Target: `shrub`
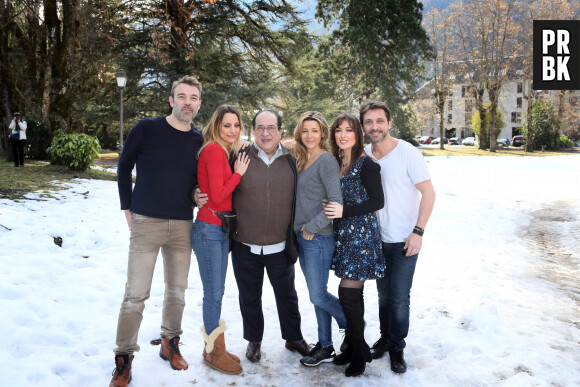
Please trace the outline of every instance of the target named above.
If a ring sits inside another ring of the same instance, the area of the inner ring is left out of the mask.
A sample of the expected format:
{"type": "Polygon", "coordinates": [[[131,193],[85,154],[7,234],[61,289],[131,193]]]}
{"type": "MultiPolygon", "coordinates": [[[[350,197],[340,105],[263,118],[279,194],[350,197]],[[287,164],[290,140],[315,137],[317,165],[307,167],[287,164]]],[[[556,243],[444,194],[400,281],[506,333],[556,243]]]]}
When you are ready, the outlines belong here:
{"type": "MultiPolygon", "coordinates": [[[[485,128],[484,133],[481,133],[481,119],[479,113],[479,111],[475,110],[471,118],[471,126],[475,134],[477,135],[478,141],[486,149],[490,148],[490,133],[491,119],[490,102],[485,102],[484,107],[486,112],[485,115],[485,128]]],[[[497,139],[502,130],[506,125],[506,124],[503,118],[503,114],[500,110],[496,110],[495,138],[497,139]]]]}
{"type": "Polygon", "coordinates": [[[557,123],[556,114],[552,103],[546,101],[538,100],[532,109],[532,116],[530,122],[529,128],[533,134],[533,149],[538,150],[544,146],[548,149],[553,149],[556,147],[559,136],[557,130],[557,123]]]}
{"type": "Polygon", "coordinates": [[[568,138],[564,133],[560,138],[560,147],[563,148],[573,148],[574,146],[574,145],[573,141],[568,138]]]}
{"type": "Polygon", "coordinates": [[[59,131],[54,137],[51,146],[46,150],[50,156],[51,165],[63,165],[74,171],[85,171],[93,164],[96,157],[101,149],[98,139],[89,135],[80,133],[66,133],[59,131]]]}
{"type": "Polygon", "coordinates": [[[28,126],[26,133],[27,137],[27,157],[32,158],[30,159],[44,160],[48,159],[47,148],[50,146],[52,137],[51,134],[50,124],[48,120],[44,119],[40,115],[32,114],[25,118],[26,119],[28,126]]]}

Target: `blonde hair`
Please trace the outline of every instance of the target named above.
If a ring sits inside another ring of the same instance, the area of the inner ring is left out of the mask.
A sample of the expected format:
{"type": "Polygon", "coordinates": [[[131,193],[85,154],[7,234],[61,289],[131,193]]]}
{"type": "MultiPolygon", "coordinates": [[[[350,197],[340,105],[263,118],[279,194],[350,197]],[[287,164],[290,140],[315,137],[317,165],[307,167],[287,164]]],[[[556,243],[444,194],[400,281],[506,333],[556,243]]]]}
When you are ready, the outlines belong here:
{"type": "Polygon", "coordinates": [[[298,171],[301,171],[306,163],[307,159],[307,150],[301,139],[302,128],[304,121],[317,121],[321,130],[321,138],[319,146],[325,151],[329,151],[329,132],[330,134],[329,126],[323,115],[319,112],[315,111],[310,111],[303,114],[299,119],[296,127],[294,131],[294,136],[295,144],[292,149],[292,155],[296,158],[298,171]]]}
{"type": "Polygon", "coordinates": [[[241,137],[244,131],[241,115],[235,107],[228,105],[221,105],[216,109],[207,125],[203,130],[203,135],[204,141],[202,146],[198,153],[198,158],[202,150],[209,144],[214,142],[221,146],[229,157],[240,147],[241,141],[241,137]],[[232,144],[225,144],[220,135],[220,129],[223,118],[228,112],[236,115],[240,124],[240,131],[237,136],[236,141],[232,144]]]}

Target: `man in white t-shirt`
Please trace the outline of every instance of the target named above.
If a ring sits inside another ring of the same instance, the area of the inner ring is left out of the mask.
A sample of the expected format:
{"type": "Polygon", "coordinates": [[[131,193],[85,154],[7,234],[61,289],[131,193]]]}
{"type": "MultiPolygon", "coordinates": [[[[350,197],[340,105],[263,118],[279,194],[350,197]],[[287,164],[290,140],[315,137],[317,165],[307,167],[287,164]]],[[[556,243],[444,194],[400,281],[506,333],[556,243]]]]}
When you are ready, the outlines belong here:
{"type": "Polygon", "coordinates": [[[383,189],[385,196],[385,206],[377,212],[380,228],[385,267],[384,277],[377,280],[381,337],[372,347],[373,359],[379,359],[388,350],[390,355],[391,369],[397,373],[406,373],[406,365],[403,354],[409,329],[410,292],[418,254],[421,248],[424,229],[431,214],[436,196],[425,161],[420,151],[407,142],[391,137],[390,132],[392,123],[390,111],[385,104],[379,101],[371,101],[360,106],[360,119],[366,135],[371,142],[364,151],[380,165],[383,189]]]}

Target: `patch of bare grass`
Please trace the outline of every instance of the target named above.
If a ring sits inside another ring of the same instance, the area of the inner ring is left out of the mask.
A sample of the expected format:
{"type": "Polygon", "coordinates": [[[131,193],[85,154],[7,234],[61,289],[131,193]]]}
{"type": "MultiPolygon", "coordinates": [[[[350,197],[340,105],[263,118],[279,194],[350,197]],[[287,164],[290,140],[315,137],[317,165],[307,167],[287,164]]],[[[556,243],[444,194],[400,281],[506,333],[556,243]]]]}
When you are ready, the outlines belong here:
{"type": "Polygon", "coordinates": [[[5,198],[13,200],[22,199],[27,193],[37,191],[42,191],[49,195],[51,191],[62,189],[62,183],[70,181],[75,178],[98,179],[116,181],[116,174],[102,170],[90,169],[85,172],[71,171],[64,167],[51,165],[45,162],[26,160],[24,167],[14,167],[12,162],[0,161],[0,198],[5,198]]]}
{"type": "Polygon", "coordinates": [[[547,151],[543,152],[539,151],[530,152],[526,152],[523,147],[515,148],[517,147],[500,148],[496,149],[496,152],[491,152],[488,150],[481,150],[476,147],[466,146],[452,146],[446,145],[444,151],[438,148],[424,147],[419,148],[424,156],[456,156],[460,157],[467,156],[493,156],[538,157],[540,157],[580,154],[580,148],[576,148],[569,150],[547,151]]]}

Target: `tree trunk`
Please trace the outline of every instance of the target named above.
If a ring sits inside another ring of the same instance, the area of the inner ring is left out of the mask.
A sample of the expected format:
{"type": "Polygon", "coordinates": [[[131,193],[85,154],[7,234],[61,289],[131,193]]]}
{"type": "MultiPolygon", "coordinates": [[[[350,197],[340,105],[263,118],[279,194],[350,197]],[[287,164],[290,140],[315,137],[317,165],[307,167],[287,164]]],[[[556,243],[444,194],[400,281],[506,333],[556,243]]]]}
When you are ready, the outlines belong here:
{"type": "Polygon", "coordinates": [[[188,54],[188,43],[189,43],[187,35],[188,31],[188,22],[190,18],[187,5],[185,5],[183,0],[171,0],[167,2],[167,17],[170,19],[171,29],[170,54],[173,60],[173,66],[176,70],[178,74],[185,74],[189,73],[186,58],[188,54]]]}
{"type": "Polygon", "coordinates": [[[563,132],[563,127],[562,129],[564,117],[564,111],[565,95],[566,91],[564,90],[560,90],[559,95],[558,103],[557,122],[557,135],[555,143],[555,148],[558,149],[560,144],[560,143],[559,139],[563,132]]]}
{"type": "Polygon", "coordinates": [[[12,153],[7,140],[9,130],[8,126],[12,117],[9,86],[10,82],[11,66],[8,53],[8,36],[10,33],[8,26],[10,15],[9,3],[0,0],[0,22],[2,26],[6,26],[6,28],[0,28],[0,136],[0,154],[10,157],[12,153]]]}
{"type": "Polygon", "coordinates": [[[440,146],[439,146],[441,150],[444,150],[444,107],[445,105],[443,100],[443,103],[439,103],[438,105],[438,109],[440,113],[440,121],[439,125],[440,129],[440,146]]]}
{"type": "Polygon", "coordinates": [[[38,4],[33,3],[26,17],[26,21],[27,25],[25,30],[27,36],[22,39],[22,43],[26,57],[27,72],[29,75],[29,89],[31,92],[28,97],[27,112],[40,112],[39,107],[41,106],[44,89],[43,77],[42,73],[44,67],[38,56],[39,50],[45,43],[42,39],[43,37],[39,14],[38,4]]]}
{"type": "Polygon", "coordinates": [[[490,152],[496,152],[496,136],[495,131],[497,119],[497,105],[493,103],[492,103],[490,107],[491,118],[490,123],[489,134],[490,132],[490,152]]]}
{"type": "Polygon", "coordinates": [[[486,111],[483,105],[483,100],[484,88],[482,87],[476,89],[474,88],[473,94],[475,99],[476,109],[480,116],[480,123],[479,146],[478,146],[480,150],[486,150],[484,138],[486,138],[487,126],[486,128],[485,115],[486,111]]]}
{"type": "Polygon", "coordinates": [[[496,152],[496,135],[497,115],[497,111],[500,87],[497,83],[488,89],[488,93],[490,101],[490,115],[491,115],[489,132],[490,146],[490,152],[496,152]]]}
{"type": "Polygon", "coordinates": [[[76,61],[75,52],[76,41],[78,26],[77,21],[78,17],[77,14],[78,0],[63,0],[63,38],[65,50],[64,54],[66,66],[64,77],[65,87],[64,98],[67,103],[63,107],[63,115],[69,129],[72,130],[73,126],[73,112],[74,88],[72,79],[73,77],[73,69],[76,61]]]}
{"type": "Polygon", "coordinates": [[[527,127],[527,131],[525,149],[526,152],[533,152],[533,127],[532,112],[535,102],[535,95],[533,91],[532,92],[532,87],[531,83],[528,83],[528,96],[526,125],[527,127]]]}
{"type": "MultiPolygon", "coordinates": [[[[54,103],[55,95],[55,91],[59,85],[57,81],[58,77],[56,70],[55,60],[56,54],[60,45],[61,26],[57,11],[57,4],[56,0],[44,0],[44,19],[46,35],[46,57],[45,64],[48,69],[46,73],[48,77],[45,81],[46,91],[48,95],[45,101],[44,109],[51,122],[55,121],[54,103]]],[[[60,124],[55,122],[53,127],[60,128],[60,124]]]]}

